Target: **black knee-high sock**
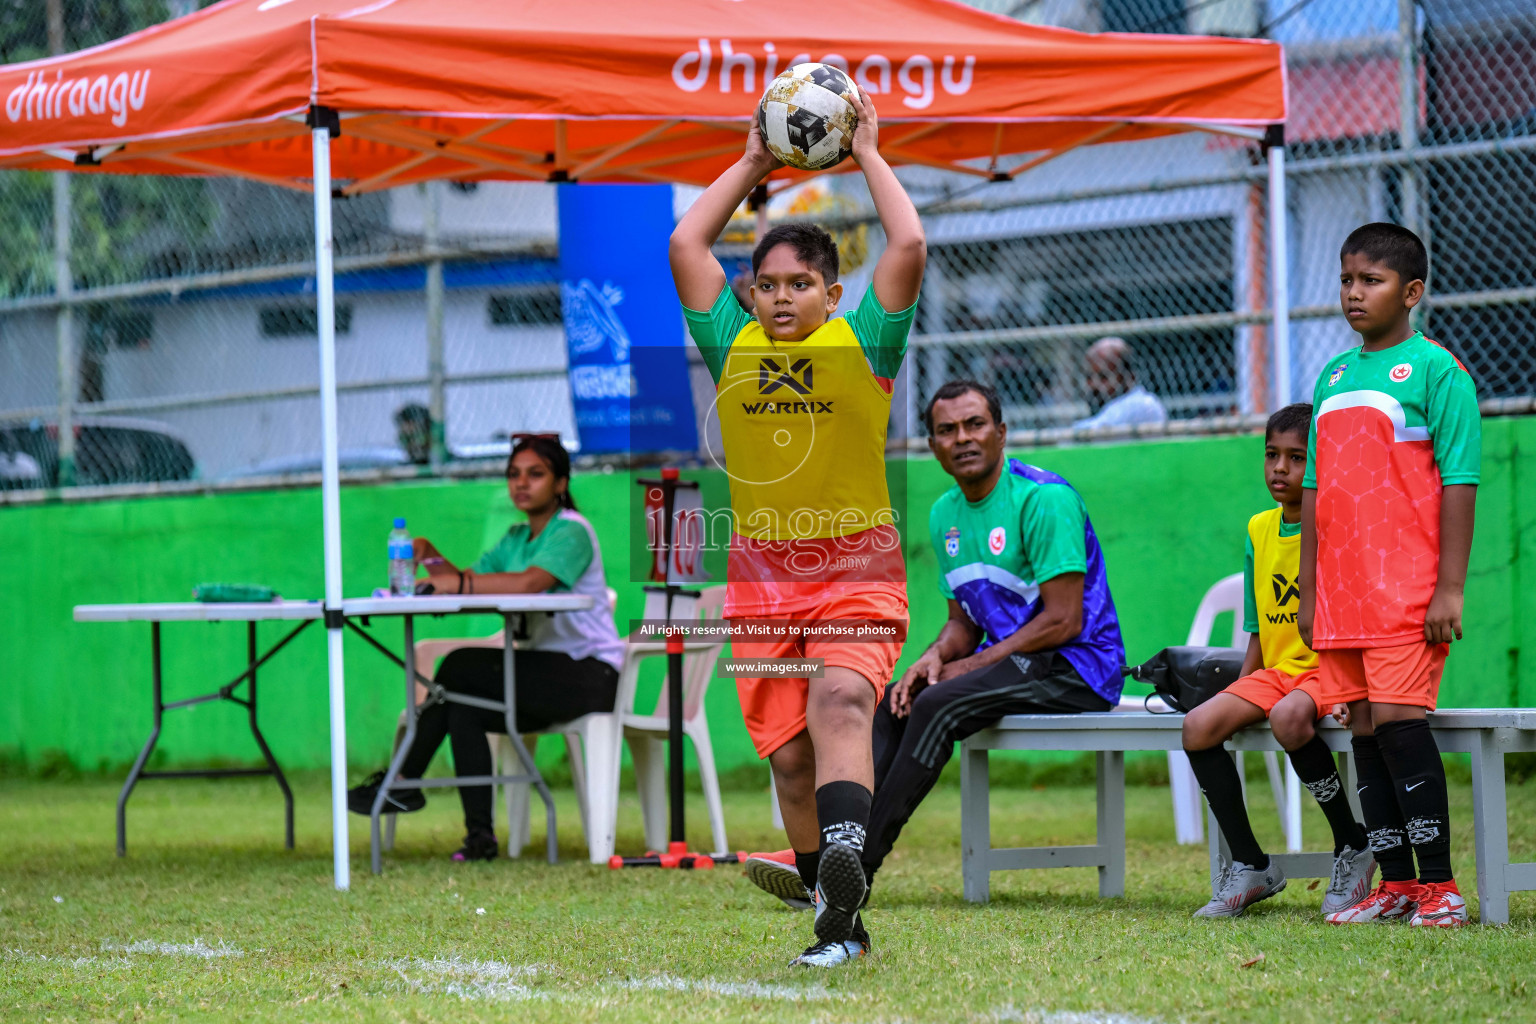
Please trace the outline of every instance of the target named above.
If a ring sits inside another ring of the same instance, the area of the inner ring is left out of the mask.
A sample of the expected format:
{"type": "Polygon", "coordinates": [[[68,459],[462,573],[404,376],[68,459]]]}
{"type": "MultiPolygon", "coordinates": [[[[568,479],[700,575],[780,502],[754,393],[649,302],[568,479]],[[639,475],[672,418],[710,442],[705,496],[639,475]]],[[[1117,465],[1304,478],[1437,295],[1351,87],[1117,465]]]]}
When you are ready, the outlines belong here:
{"type": "Polygon", "coordinates": [[[820,854],[819,850],[813,853],[803,853],[796,851],[794,853],[796,869],[807,890],[814,890],[817,883],[817,875],[819,868],[820,854]]]}
{"type": "Polygon", "coordinates": [[[1368,841],[1384,882],[1411,882],[1415,877],[1412,851],[1407,842],[1406,827],[1391,775],[1383,758],[1377,736],[1352,736],[1352,742],[1357,778],[1357,792],[1365,822],[1368,841]]]}
{"type": "Polygon", "coordinates": [[[1300,780],[1317,800],[1329,822],[1334,836],[1334,850],[1336,857],[1346,845],[1359,852],[1367,848],[1367,840],[1362,827],[1355,819],[1347,798],[1331,752],[1322,738],[1314,734],[1310,741],[1296,750],[1287,753],[1300,780]]]}
{"type": "Polygon", "coordinates": [[[1234,860],[1261,870],[1268,867],[1269,859],[1254,836],[1243,797],[1242,784],[1232,757],[1220,746],[1206,749],[1186,751],[1194,773],[1206,797],[1217,823],[1226,839],[1234,860]]]}
{"type": "Polygon", "coordinates": [[[1382,757],[1392,777],[1396,797],[1406,823],[1407,838],[1417,859],[1420,883],[1449,882],[1452,878],[1450,854],[1449,817],[1446,778],[1437,745],[1426,719],[1386,722],[1375,729],[1382,757]]]}
{"type": "Polygon", "coordinates": [[[817,789],[815,795],[819,827],[821,834],[820,848],[823,852],[831,844],[836,843],[863,852],[872,801],[871,790],[855,782],[842,780],[825,784],[817,789]]]}

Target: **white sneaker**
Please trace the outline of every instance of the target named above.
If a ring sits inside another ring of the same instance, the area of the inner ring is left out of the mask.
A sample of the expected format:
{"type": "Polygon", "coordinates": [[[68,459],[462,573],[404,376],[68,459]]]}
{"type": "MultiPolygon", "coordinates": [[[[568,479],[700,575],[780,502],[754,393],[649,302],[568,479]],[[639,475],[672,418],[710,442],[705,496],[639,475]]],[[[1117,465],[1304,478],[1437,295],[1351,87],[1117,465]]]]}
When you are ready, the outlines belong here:
{"type": "Polygon", "coordinates": [[[869,948],[868,943],[855,939],[849,939],[842,942],[818,942],[790,962],[790,966],[801,966],[831,968],[867,955],[869,948]]]}
{"type": "Polygon", "coordinates": [[[1215,918],[1234,917],[1241,914],[1250,906],[1282,891],[1286,885],[1286,878],[1272,857],[1269,864],[1263,871],[1237,861],[1224,866],[1217,880],[1214,893],[1210,901],[1194,913],[1195,917],[1215,918]]]}
{"type": "Polygon", "coordinates": [[[1371,882],[1376,870],[1376,862],[1368,849],[1357,851],[1346,845],[1340,854],[1335,857],[1329,884],[1322,903],[1321,912],[1325,916],[1348,908],[1364,900],[1371,890],[1371,882]]]}

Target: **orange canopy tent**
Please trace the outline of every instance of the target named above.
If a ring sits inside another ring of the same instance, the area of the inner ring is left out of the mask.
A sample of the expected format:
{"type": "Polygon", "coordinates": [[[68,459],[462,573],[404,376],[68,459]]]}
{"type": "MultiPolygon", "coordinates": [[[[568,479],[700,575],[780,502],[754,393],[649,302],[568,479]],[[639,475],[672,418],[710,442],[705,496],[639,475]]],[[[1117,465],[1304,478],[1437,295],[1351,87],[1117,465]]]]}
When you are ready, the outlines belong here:
{"type": "Polygon", "coordinates": [[[943,0],[874,0],[828,5],[761,0],[589,0],[559,4],[545,0],[228,0],[204,10],[83,52],[0,68],[0,95],[6,98],[0,166],[58,169],[61,161],[120,173],[225,174],[307,188],[312,168],[305,118],[313,107],[339,114],[341,137],[332,148],[332,173],[348,194],[441,177],[707,183],[737,155],[756,100],[776,72],[807,59],[843,65],[875,97],[887,129],[881,145],[891,161],[963,168],[973,174],[1000,173],[1000,157],[1200,128],[1252,132],[1285,119],[1284,63],[1278,43],[1214,38],[1079,33],[1024,24],[943,0]]]}
{"type": "MultiPolygon", "coordinates": [[[[844,66],[874,96],[883,122],[881,148],[889,159],[1003,180],[1075,146],[1201,129],[1258,139],[1286,118],[1285,70],[1281,46],[1268,41],[1081,33],[1026,25],[944,0],[869,0],[831,5],[804,0],[304,0],[227,0],[198,12],[85,51],[0,68],[0,167],[114,173],[229,175],[314,192],[323,450],[322,498],[331,721],[334,877],[338,889],[350,886],[347,836],[331,198],[433,179],[707,183],[738,154],[758,97],[777,71],[810,59],[844,66]]],[[[1283,225],[1283,146],[1269,149],[1271,225],[1283,225]]],[[[1289,393],[1284,303],[1274,306],[1277,386],[1289,393]]],[[[1271,231],[1274,295],[1286,296],[1284,231],[1271,231]]]]}

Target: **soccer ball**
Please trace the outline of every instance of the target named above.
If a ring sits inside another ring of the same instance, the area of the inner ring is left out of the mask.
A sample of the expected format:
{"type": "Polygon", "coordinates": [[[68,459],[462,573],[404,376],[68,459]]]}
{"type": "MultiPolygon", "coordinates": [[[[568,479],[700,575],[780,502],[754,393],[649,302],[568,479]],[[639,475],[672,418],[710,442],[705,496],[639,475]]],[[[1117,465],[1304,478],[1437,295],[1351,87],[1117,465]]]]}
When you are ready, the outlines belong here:
{"type": "Polygon", "coordinates": [[[850,98],[856,95],[856,87],[850,77],[836,66],[813,62],[795,65],[777,76],[770,84],[758,107],[759,128],[764,142],[771,153],[783,163],[803,170],[822,170],[837,164],[849,155],[858,117],[850,98]]]}

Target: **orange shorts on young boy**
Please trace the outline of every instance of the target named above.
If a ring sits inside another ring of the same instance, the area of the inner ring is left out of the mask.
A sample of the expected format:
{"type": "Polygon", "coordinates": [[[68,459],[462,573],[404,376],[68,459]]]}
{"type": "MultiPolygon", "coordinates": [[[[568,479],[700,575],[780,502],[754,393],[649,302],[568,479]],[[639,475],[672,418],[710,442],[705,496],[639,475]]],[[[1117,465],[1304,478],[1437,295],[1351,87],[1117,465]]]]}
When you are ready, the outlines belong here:
{"type": "MultiPolygon", "coordinates": [[[[872,684],[876,703],[881,699],[902,650],[902,638],[891,642],[803,639],[756,642],[732,638],[732,659],[821,658],[826,668],[843,667],[857,672],[872,684]]],[[[766,757],[806,728],[806,711],[810,682],[807,677],[792,678],[738,678],[736,682],[744,721],[759,757],[766,757]]],[[[865,592],[832,596],[817,606],[787,614],[743,616],[758,620],[784,619],[804,621],[873,620],[899,624],[898,635],[904,638],[907,621],[906,600],[875,587],[865,592]]]]}
{"type": "Polygon", "coordinates": [[[1339,648],[1318,650],[1319,668],[1323,689],[1332,703],[1366,700],[1375,703],[1411,705],[1434,711],[1449,644],[1417,642],[1400,646],[1376,648],[1339,648]]]}
{"type": "Polygon", "coordinates": [[[1223,691],[1241,698],[1258,707],[1268,715],[1279,701],[1294,691],[1300,690],[1310,697],[1317,708],[1317,717],[1321,718],[1331,711],[1333,702],[1327,699],[1317,669],[1310,669],[1294,676],[1275,668],[1262,668],[1235,681],[1223,691]]]}

